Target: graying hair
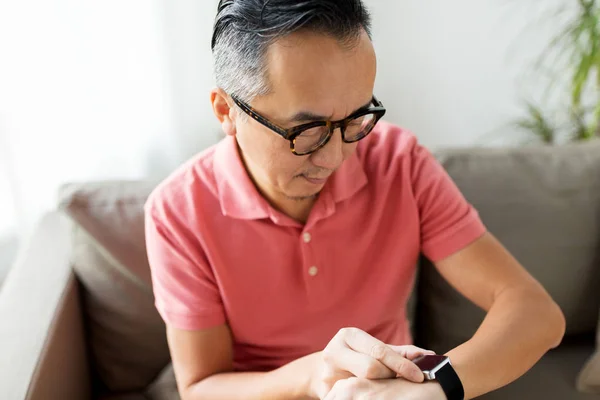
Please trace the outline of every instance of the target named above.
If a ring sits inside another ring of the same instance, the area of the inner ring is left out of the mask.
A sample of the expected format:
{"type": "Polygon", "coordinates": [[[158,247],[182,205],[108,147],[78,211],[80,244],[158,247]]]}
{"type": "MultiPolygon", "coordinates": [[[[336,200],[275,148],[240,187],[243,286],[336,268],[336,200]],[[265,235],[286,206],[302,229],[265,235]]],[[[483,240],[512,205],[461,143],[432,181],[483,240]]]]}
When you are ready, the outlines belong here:
{"type": "Polygon", "coordinates": [[[371,20],[370,15],[361,0],[220,0],[214,27],[212,43],[216,84],[227,93],[235,95],[246,102],[250,102],[256,97],[268,94],[270,90],[265,58],[269,45],[277,40],[301,29],[310,30],[328,35],[340,41],[343,45],[352,46],[360,36],[363,29],[371,36],[371,20]]]}

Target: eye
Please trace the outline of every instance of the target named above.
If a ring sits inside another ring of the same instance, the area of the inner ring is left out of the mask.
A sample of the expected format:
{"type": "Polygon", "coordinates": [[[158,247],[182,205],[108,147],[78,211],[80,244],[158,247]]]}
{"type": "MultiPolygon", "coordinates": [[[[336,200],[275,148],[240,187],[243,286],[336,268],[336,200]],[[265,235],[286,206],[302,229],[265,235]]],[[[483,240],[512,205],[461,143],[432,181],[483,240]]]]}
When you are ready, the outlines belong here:
{"type": "Polygon", "coordinates": [[[362,117],[356,118],[352,120],[351,121],[348,125],[351,126],[362,126],[364,120],[364,116],[362,117]]]}
{"type": "Polygon", "coordinates": [[[320,137],[321,136],[327,131],[326,127],[315,127],[317,128],[313,128],[303,131],[300,136],[304,138],[320,137]]]}

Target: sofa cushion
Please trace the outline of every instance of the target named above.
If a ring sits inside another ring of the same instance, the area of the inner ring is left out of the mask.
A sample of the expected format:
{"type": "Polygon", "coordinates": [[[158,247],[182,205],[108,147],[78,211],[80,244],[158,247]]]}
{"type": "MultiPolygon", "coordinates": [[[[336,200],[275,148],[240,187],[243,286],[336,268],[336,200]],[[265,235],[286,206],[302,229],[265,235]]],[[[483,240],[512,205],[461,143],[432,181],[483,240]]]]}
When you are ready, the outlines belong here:
{"type": "Polygon", "coordinates": [[[168,364],[163,370],[153,383],[152,382],[144,392],[112,394],[108,395],[99,398],[99,400],[180,400],[180,396],[178,392],[176,381],[172,364],[168,364]]]}
{"type": "Polygon", "coordinates": [[[139,393],[133,392],[135,393],[128,393],[114,394],[98,397],[98,400],[148,400],[148,399],[143,393],[139,393]]]}
{"type": "Polygon", "coordinates": [[[172,364],[169,364],[161,373],[157,379],[148,388],[145,393],[147,398],[150,400],[180,400],[180,396],[178,392],[177,385],[172,364]]]}
{"type": "Polygon", "coordinates": [[[577,377],[577,387],[579,391],[586,393],[591,393],[600,394],[600,318],[599,318],[596,336],[596,348],[594,353],[587,361],[577,377]]]}
{"type": "MultiPolygon", "coordinates": [[[[437,153],[438,158],[465,196],[476,208],[487,227],[549,292],[562,309],[567,321],[567,335],[594,332],[597,323],[600,298],[596,293],[600,288],[600,270],[597,266],[600,260],[600,140],[554,147],[548,146],[500,149],[449,150],[437,153]]],[[[418,344],[443,353],[471,338],[484,317],[484,313],[454,290],[429,262],[424,262],[420,272],[418,306],[418,344]]]]}
{"type": "Polygon", "coordinates": [[[480,400],[532,399],[553,400],[591,400],[598,399],[598,395],[587,394],[578,392],[575,383],[577,374],[582,364],[593,350],[593,341],[578,341],[572,340],[556,349],[549,352],[531,369],[523,376],[505,387],[498,390],[479,397],[480,400]]]}
{"type": "Polygon", "coordinates": [[[103,386],[108,392],[133,392],[143,390],[154,380],[169,361],[169,353],[166,338],[165,326],[154,306],[149,267],[145,250],[143,205],[154,185],[140,182],[113,182],[64,186],[61,195],[61,207],[74,221],[72,262],[76,273],[84,288],[83,301],[93,363],[103,386]]]}

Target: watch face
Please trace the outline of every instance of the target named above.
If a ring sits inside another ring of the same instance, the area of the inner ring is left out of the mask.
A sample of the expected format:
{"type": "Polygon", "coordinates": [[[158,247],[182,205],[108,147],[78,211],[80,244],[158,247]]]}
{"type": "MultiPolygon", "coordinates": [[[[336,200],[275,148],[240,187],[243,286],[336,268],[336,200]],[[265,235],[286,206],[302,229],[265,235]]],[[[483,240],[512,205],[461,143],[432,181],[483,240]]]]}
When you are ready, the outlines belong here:
{"type": "Polygon", "coordinates": [[[425,355],[412,361],[423,371],[430,371],[443,362],[449,358],[447,356],[439,355],[425,355]]]}

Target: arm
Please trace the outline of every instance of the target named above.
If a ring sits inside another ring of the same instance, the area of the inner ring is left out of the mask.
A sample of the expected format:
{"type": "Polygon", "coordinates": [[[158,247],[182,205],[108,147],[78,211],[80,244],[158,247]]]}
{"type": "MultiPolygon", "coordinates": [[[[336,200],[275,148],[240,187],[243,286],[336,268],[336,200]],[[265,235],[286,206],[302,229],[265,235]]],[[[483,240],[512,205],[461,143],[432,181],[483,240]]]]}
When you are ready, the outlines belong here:
{"type": "Polygon", "coordinates": [[[488,312],[484,321],[472,339],[447,353],[465,388],[465,398],[470,399],[504,386],[515,380],[526,372],[549,350],[559,345],[565,330],[565,321],[562,312],[538,282],[533,279],[526,271],[491,234],[487,233],[484,236],[455,254],[434,264],[444,278],[461,293],[477,305],[488,312]]]}
{"type": "Polygon", "coordinates": [[[196,236],[184,222],[187,218],[177,218],[162,206],[156,209],[150,204],[147,208],[145,224],[147,251],[152,274],[153,288],[157,308],[167,326],[167,336],[179,393],[184,400],[205,399],[300,399],[305,389],[305,381],[308,376],[308,359],[299,361],[269,373],[233,373],[233,350],[231,333],[226,323],[226,316],[217,282],[209,262],[196,236]]]}
{"type": "Polygon", "coordinates": [[[358,329],[342,329],[330,342],[323,351],[306,356],[270,372],[256,372],[242,373],[233,371],[233,353],[232,336],[227,325],[227,318],[216,277],[197,237],[186,225],[172,215],[155,215],[149,206],[145,226],[147,247],[157,308],[167,326],[168,340],[179,391],[184,400],[205,399],[286,399],[323,398],[338,380],[354,376],[372,379],[390,378],[399,375],[416,382],[423,381],[423,374],[410,360],[427,352],[412,346],[390,347],[358,329]]]}
{"type": "Polygon", "coordinates": [[[307,399],[309,380],[316,355],[309,355],[271,372],[257,372],[239,373],[233,372],[232,359],[232,341],[230,332],[226,324],[218,327],[199,331],[186,331],[168,327],[168,339],[178,386],[183,400],[206,399],[225,399],[229,400],[242,399],[307,399]]]}
{"type": "Polygon", "coordinates": [[[558,345],[564,333],[565,321],[561,311],[542,287],[508,252],[485,228],[474,208],[469,204],[445,170],[425,148],[416,145],[412,155],[413,166],[411,180],[420,215],[422,251],[435,265],[440,274],[461,294],[488,313],[473,338],[447,353],[464,386],[466,398],[472,398],[506,385],[521,376],[539,360],[549,349],[558,345]]]}
{"type": "Polygon", "coordinates": [[[394,377],[398,375],[415,382],[423,382],[423,376],[416,366],[409,361],[421,355],[434,353],[412,346],[388,346],[364,332],[357,329],[343,329],[333,338],[324,351],[308,355],[270,372],[233,372],[233,361],[232,340],[229,328],[225,325],[198,331],[186,331],[168,327],[167,334],[179,392],[183,400],[208,399],[212,400],[225,399],[229,400],[242,399],[248,400],[257,399],[323,399],[337,382],[353,376],[358,376],[364,379],[377,380],[394,377]]]}
{"type": "MultiPolygon", "coordinates": [[[[517,379],[536,363],[550,348],[558,346],[565,329],[565,322],[561,311],[544,290],[488,232],[481,238],[455,254],[435,263],[438,270],[455,288],[476,304],[488,311],[486,318],[472,339],[447,353],[464,386],[466,399],[471,399],[499,388],[517,379]]],[[[372,381],[368,379],[350,378],[338,381],[324,400],[343,398],[364,399],[376,398],[383,400],[443,400],[446,396],[437,382],[419,384],[400,379],[372,381]]]]}

